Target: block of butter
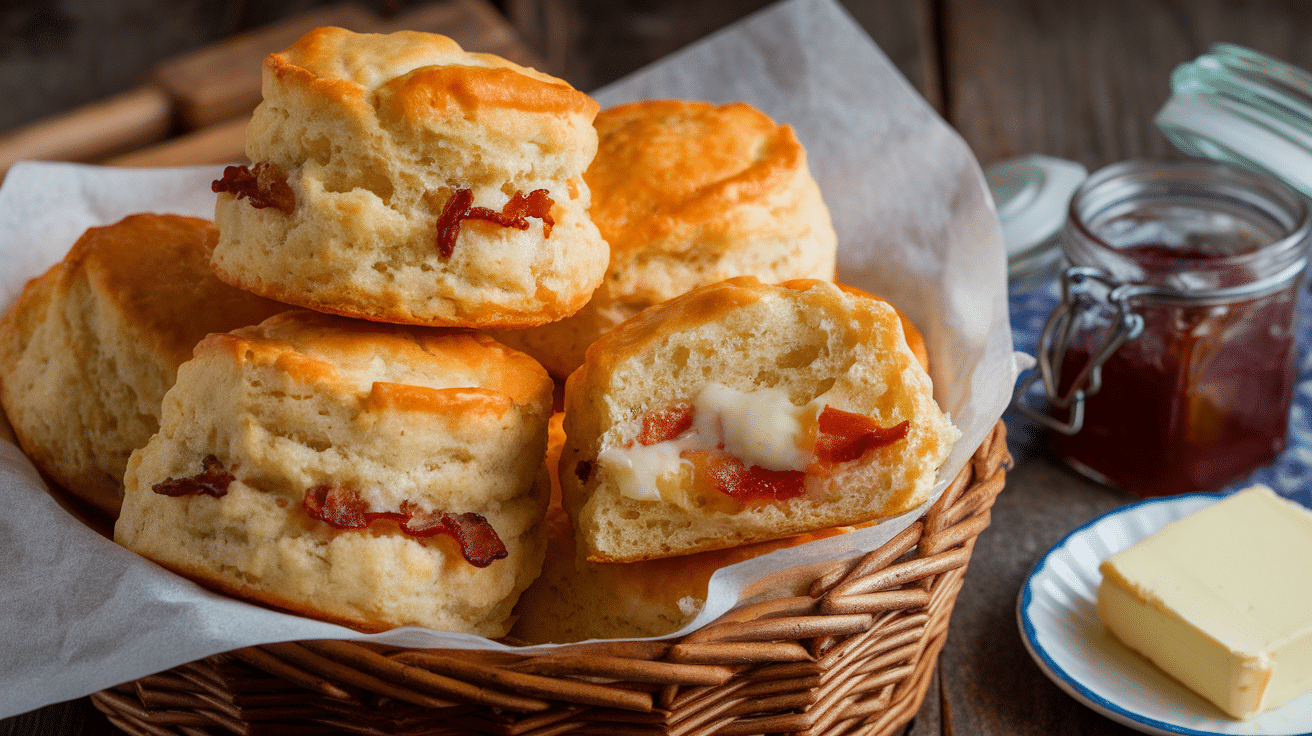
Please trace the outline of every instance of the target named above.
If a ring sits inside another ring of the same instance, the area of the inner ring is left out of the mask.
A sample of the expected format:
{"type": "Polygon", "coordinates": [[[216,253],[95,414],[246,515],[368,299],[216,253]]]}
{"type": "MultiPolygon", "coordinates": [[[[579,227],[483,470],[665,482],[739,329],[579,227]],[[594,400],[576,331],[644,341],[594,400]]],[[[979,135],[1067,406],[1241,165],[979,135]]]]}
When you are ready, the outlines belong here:
{"type": "Polygon", "coordinates": [[[1279,496],[1261,485],[1238,492],[1175,522],[1104,561],[1098,597],[1098,616],[1118,639],[1236,719],[1249,718],[1312,691],[1312,511],[1279,496]]]}

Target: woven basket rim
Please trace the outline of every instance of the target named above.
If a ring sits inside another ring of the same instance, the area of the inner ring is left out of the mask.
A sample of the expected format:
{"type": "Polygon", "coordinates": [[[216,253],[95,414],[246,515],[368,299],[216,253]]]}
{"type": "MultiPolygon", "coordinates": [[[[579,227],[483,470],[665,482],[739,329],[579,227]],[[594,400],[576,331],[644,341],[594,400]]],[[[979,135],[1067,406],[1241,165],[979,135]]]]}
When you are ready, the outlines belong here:
{"type": "Polygon", "coordinates": [[[891,734],[911,719],[925,697],[977,535],[988,526],[990,509],[1010,466],[1001,420],[938,499],[919,519],[881,547],[855,559],[841,560],[816,575],[804,595],[759,600],[739,605],[704,627],[670,639],[618,639],[556,645],[544,650],[415,649],[339,640],[289,642],[248,647],[192,663],[94,694],[91,701],[123,732],[146,735],[226,733],[474,733],[531,734],[631,732],[688,736],[786,732],[806,734],[891,734]]]}

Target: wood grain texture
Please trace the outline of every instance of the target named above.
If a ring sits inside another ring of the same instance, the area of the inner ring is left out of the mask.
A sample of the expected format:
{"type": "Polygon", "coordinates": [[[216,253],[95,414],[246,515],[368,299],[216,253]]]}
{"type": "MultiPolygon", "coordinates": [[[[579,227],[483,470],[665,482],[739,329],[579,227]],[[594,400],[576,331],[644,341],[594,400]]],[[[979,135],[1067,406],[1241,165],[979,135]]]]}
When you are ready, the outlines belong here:
{"type": "Polygon", "coordinates": [[[1196,57],[1217,41],[1237,42],[1305,67],[1312,63],[1312,2],[1270,0],[1227,2],[1223,0],[1102,0],[1093,3],[1076,0],[943,0],[943,49],[947,115],[984,164],[1027,153],[1042,153],[1079,161],[1092,169],[1128,158],[1176,158],[1181,157],[1151,121],[1169,95],[1169,74],[1175,66],[1196,57]]]}
{"type": "MultiPolygon", "coordinates": [[[[526,66],[542,66],[539,57],[517,36],[503,17],[485,0],[445,0],[381,20],[356,5],[346,4],[285,21],[268,29],[255,31],[159,65],[155,78],[167,86],[187,124],[202,127],[138,149],[103,159],[97,157],[100,164],[135,167],[215,164],[245,161],[245,132],[251,111],[259,101],[262,57],[295,41],[303,32],[316,24],[331,22],[362,32],[387,33],[403,29],[440,33],[456,40],[467,50],[492,53],[526,66]]],[[[0,137],[0,166],[6,163],[4,139],[0,137]]]]}
{"type": "Polygon", "coordinates": [[[172,104],[166,92],[154,85],[146,85],[75,109],[30,126],[24,126],[0,136],[0,172],[5,171],[17,161],[32,158],[63,160],[84,160],[136,149],[164,138],[171,128],[172,104]]]}
{"type": "MultiPolygon", "coordinates": [[[[1312,69],[1312,2],[1198,0],[1191,2],[1120,0],[1082,2],[1075,0],[943,0],[941,19],[946,115],[984,164],[1032,152],[1077,160],[1092,170],[1128,158],[1182,158],[1151,121],[1169,95],[1169,74],[1179,64],[1193,59],[1221,40],[1248,46],[1303,67],[1312,69]]],[[[992,526],[979,537],[939,666],[945,702],[940,707],[940,732],[957,736],[997,736],[1023,734],[1130,734],[1134,732],[1084,707],[1052,684],[1030,658],[1021,641],[1015,618],[1016,594],[1037,559],[1072,530],[1134,498],[1087,481],[1042,455],[1027,459],[1007,476],[1008,487],[994,507],[992,526]]],[[[932,733],[917,727],[916,736],[932,733]]]]}
{"type": "Polygon", "coordinates": [[[516,32],[506,19],[489,0],[442,0],[417,6],[375,22],[373,32],[388,33],[398,30],[413,30],[447,35],[457,41],[465,50],[495,54],[519,64],[540,68],[544,65],[542,59],[516,32]]]}
{"type": "MultiPolygon", "coordinates": [[[[545,71],[563,77],[579,89],[592,90],[656,60],[772,3],[768,0],[720,0],[711,4],[702,0],[506,0],[505,10],[516,32],[544,59],[545,71]]],[[[839,0],[910,82],[937,108],[941,99],[941,70],[934,40],[935,0],[839,0]]]]}
{"type": "MultiPolygon", "coordinates": [[[[231,130],[259,104],[263,60],[267,55],[291,45],[307,31],[317,26],[334,25],[361,32],[387,32],[404,29],[441,33],[455,39],[468,50],[494,53],[527,66],[542,66],[538,56],[524,43],[488,0],[444,0],[383,17],[358,2],[337,3],[285,19],[155,63],[147,81],[138,87],[11,130],[0,136],[0,174],[19,159],[65,160],[132,165],[187,165],[243,160],[244,142],[234,147],[231,130]]],[[[0,70],[4,69],[3,49],[0,45],[0,70]]]]}
{"type": "Polygon", "coordinates": [[[940,677],[955,736],[1015,736],[1053,734],[1067,736],[1136,734],[1075,701],[1047,678],[1029,656],[1021,640],[1016,619],[1016,596],[1037,559],[1074,529],[1107,512],[1134,500],[1131,496],[1102,487],[1042,457],[1030,457],[1008,474],[1008,483],[992,510],[992,526],[977,538],[973,559],[953,614],[947,644],[940,658],[940,677]]]}
{"type": "MultiPolygon", "coordinates": [[[[1183,158],[1151,123],[1168,95],[1170,71],[1221,41],[1242,44],[1305,68],[1312,68],[1312,3],[1253,0],[1248,2],[1103,0],[1091,3],[1068,0],[943,0],[933,6],[942,71],[943,97],[939,108],[970,145],[983,165],[1032,151],[1076,160],[1093,169],[1128,158],[1183,158]]],[[[913,735],[996,736],[1018,734],[1136,734],[1084,707],[1052,684],[1031,660],[1022,643],[1015,620],[1015,595],[1037,559],[1071,530],[1134,499],[1088,481],[1038,454],[1008,474],[1008,487],[994,507],[992,526],[979,537],[940,662],[941,701],[926,703],[911,730],[913,735]]]]}
{"type": "Polygon", "coordinates": [[[107,165],[129,167],[161,167],[246,162],[245,148],[246,130],[249,120],[249,114],[219,123],[126,153],[99,162],[107,165]]]}
{"type": "Polygon", "coordinates": [[[10,129],[135,88],[143,75],[156,61],[220,39],[237,30],[233,11],[243,0],[164,2],[160,0],[27,0],[0,4],[0,89],[5,89],[5,104],[0,107],[0,131],[10,129]]]}
{"type": "Polygon", "coordinates": [[[311,29],[321,26],[338,26],[359,32],[370,31],[377,18],[367,8],[351,3],[343,3],[301,14],[277,23],[234,36],[191,52],[168,59],[154,68],[150,77],[174,99],[179,119],[188,130],[194,130],[250,112],[261,100],[260,87],[263,61],[266,56],[289,46],[311,29]]]}
{"type": "Polygon", "coordinates": [[[110,736],[121,735],[120,731],[112,726],[103,714],[94,708],[88,697],[50,706],[0,722],[0,736],[110,736]]]}

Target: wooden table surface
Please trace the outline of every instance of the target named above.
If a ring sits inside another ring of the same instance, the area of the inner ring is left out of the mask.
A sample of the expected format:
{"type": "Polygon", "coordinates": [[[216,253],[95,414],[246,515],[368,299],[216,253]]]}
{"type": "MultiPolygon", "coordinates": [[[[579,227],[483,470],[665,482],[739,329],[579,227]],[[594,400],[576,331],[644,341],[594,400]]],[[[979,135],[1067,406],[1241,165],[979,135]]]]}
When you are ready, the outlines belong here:
{"type": "MultiPolygon", "coordinates": [[[[914,85],[964,137],[984,165],[1021,154],[1041,153],[1080,161],[1091,170],[1125,158],[1180,158],[1151,122],[1167,95],[1170,70],[1222,40],[1248,46],[1306,68],[1312,68],[1312,1],[1198,0],[851,0],[845,4],[914,85]]],[[[1027,655],[1016,627],[1015,602],[1021,583],[1039,557],[1072,530],[1099,515],[1133,500],[1131,496],[1092,484],[1038,453],[1024,456],[1008,476],[1007,487],[994,507],[991,527],[981,536],[955,610],[937,681],[907,733],[915,735],[999,736],[1109,734],[1133,733],[1076,702],[1049,681],[1027,655]]],[[[544,3],[574,13],[573,21],[585,23],[584,32],[566,33],[542,46],[563,70],[594,82],[644,63],[643,50],[664,52],[758,6],[753,0],[716,5],[684,1],[638,3],[626,30],[613,10],[603,25],[586,26],[590,2],[544,3]],[[654,34],[645,45],[626,41],[625,52],[613,48],[638,27],[654,34]]],[[[0,722],[0,734],[102,734],[112,730],[84,699],[0,722]]]]}

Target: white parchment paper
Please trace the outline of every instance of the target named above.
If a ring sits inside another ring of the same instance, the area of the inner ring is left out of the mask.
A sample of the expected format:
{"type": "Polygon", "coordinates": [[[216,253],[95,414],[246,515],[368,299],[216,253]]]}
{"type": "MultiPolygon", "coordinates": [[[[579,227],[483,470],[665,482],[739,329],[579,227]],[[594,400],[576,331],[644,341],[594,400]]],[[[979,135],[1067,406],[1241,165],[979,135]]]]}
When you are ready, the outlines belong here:
{"type": "MultiPolygon", "coordinates": [[[[964,143],[912,89],[859,26],[833,0],[790,0],[767,9],[595,94],[603,106],[656,97],[748,102],[797,130],[830,209],[839,238],[839,278],[893,300],[920,327],[929,345],[937,398],[963,432],[941,476],[953,478],[1002,415],[1023,358],[1013,353],[1007,319],[1005,259],[999,226],[977,163],[964,143]]],[[[267,610],[209,592],[113,544],[73,519],[48,495],[38,476],[16,446],[0,443],[0,718],[80,696],[213,654],[259,643],[322,638],[363,639],[415,647],[507,648],[487,639],[412,628],[365,636],[346,628],[267,610]]],[[[144,210],[213,217],[211,182],[222,172],[216,167],[158,170],[124,170],[64,164],[23,163],[11,169],[0,191],[0,299],[7,310],[26,281],[60,260],[83,230],[144,210]]],[[[777,571],[872,550],[919,516],[918,511],[867,529],[785,550],[721,570],[713,577],[705,609],[688,628],[697,628],[732,607],[745,585],[777,571]]]]}

